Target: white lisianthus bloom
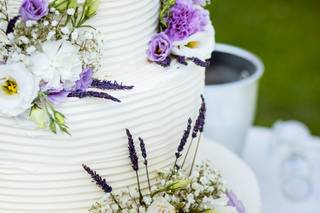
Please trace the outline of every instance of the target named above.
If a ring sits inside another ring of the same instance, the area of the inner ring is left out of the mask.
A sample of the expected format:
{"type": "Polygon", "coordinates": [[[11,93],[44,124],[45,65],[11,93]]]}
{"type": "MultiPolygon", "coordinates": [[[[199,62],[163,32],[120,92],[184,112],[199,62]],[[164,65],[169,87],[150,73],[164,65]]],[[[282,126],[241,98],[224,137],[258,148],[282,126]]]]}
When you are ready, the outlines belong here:
{"type": "Polygon", "coordinates": [[[156,213],[154,212],[163,213],[175,213],[175,209],[166,199],[162,197],[158,197],[151,205],[147,210],[147,213],[156,213]]]}
{"type": "Polygon", "coordinates": [[[69,88],[73,87],[76,81],[79,80],[82,69],[82,64],[80,59],[79,52],[78,48],[72,45],[69,41],[60,40],[58,41],[47,41],[42,44],[42,52],[36,51],[31,57],[31,65],[30,69],[36,76],[40,78],[45,85],[47,89],[55,89],[63,87],[64,88],[69,88]]]}
{"type": "Polygon", "coordinates": [[[188,38],[180,41],[177,41],[173,42],[173,44],[172,53],[179,56],[183,56],[188,58],[195,57],[203,61],[208,59],[211,58],[211,55],[214,49],[215,43],[215,31],[211,23],[209,23],[205,30],[206,31],[199,32],[192,35],[188,38]]]}
{"type": "Polygon", "coordinates": [[[4,64],[0,65],[0,113],[11,117],[20,115],[30,108],[32,103],[38,94],[39,88],[39,83],[36,79],[27,69],[22,63],[17,63],[13,64],[4,64]]]}

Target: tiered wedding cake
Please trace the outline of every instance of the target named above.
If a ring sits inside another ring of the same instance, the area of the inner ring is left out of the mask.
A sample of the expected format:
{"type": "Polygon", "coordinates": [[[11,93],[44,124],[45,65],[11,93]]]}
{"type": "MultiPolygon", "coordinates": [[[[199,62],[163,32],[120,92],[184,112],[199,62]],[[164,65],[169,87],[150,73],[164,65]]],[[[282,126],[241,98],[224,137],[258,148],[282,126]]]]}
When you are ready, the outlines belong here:
{"type": "MultiPolygon", "coordinates": [[[[12,118],[4,115],[0,115],[0,213],[85,213],[93,202],[99,199],[102,195],[90,181],[80,165],[84,163],[96,169],[99,174],[108,178],[109,183],[116,189],[126,187],[136,183],[136,178],[128,163],[127,140],[125,133],[126,128],[130,129],[133,134],[143,137],[149,150],[150,159],[153,163],[149,169],[151,174],[162,168],[171,167],[174,161],[174,152],[177,147],[187,120],[190,116],[195,120],[200,104],[200,96],[204,87],[204,68],[192,63],[184,65],[173,60],[170,66],[164,67],[148,61],[146,53],[150,39],[158,32],[160,0],[101,0],[97,15],[87,22],[100,32],[100,36],[103,40],[101,69],[94,73],[94,77],[101,80],[116,80],[135,87],[130,90],[120,90],[110,91],[109,94],[120,99],[121,103],[95,99],[85,99],[71,98],[56,107],[59,111],[64,113],[72,136],[65,134],[56,135],[47,130],[41,130],[37,128],[29,121],[24,121],[19,117],[12,118]]],[[[8,0],[8,13],[13,17],[18,11],[22,0],[8,0]]],[[[141,181],[145,187],[146,178],[141,181]]],[[[207,46],[209,53],[211,47],[207,46]]]]}

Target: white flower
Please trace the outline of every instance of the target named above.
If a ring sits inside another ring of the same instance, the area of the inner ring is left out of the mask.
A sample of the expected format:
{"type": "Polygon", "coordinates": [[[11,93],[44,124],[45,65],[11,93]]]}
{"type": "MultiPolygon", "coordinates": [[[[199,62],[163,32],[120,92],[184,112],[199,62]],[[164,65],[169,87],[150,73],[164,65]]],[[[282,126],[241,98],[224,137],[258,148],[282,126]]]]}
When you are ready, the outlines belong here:
{"type": "Polygon", "coordinates": [[[70,42],[62,40],[57,41],[47,41],[42,44],[42,52],[35,52],[31,57],[32,66],[31,64],[31,71],[45,83],[47,89],[54,89],[61,88],[62,85],[65,88],[71,88],[80,77],[82,70],[82,66],[77,47],[73,46],[70,42]]]}
{"type": "Polygon", "coordinates": [[[151,205],[151,206],[148,207],[147,212],[148,213],[156,213],[154,212],[163,213],[175,213],[175,209],[166,199],[162,197],[158,197],[151,205]]]}
{"type": "Polygon", "coordinates": [[[56,26],[58,25],[58,21],[54,20],[51,22],[51,26],[55,27],[56,26]]]}
{"type": "Polygon", "coordinates": [[[34,46],[31,46],[26,49],[26,50],[29,55],[30,55],[37,50],[36,49],[34,46]]]}
{"type": "Polygon", "coordinates": [[[73,16],[75,12],[75,9],[74,8],[70,8],[67,10],[67,14],[71,16],[73,16]]]}
{"type": "Polygon", "coordinates": [[[70,33],[70,31],[68,27],[62,27],[61,30],[62,33],[66,35],[70,33]]]}
{"type": "Polygon", "coordinates": [[[172,53],[179,56],[191,57],[195,57],[200,59],[201,60],[205,60],[210,58],[213,50],[214,50],[215,40],[215,32],[213,26],[209,23],[204,32],[199,32],[182,41],[177,41],[173,43],[172,53]]]}
{"type": "Polygon", "coordinates": [[[21,114],[25,112],[29,108],[30,108],[33,101],[37,96],[39,89],[39,83],[34,77],[26,68],[22,63],[16,63],[14,64],[6,64],[0,65],[0,113],[9,116],[16,116],[21,114]]]}

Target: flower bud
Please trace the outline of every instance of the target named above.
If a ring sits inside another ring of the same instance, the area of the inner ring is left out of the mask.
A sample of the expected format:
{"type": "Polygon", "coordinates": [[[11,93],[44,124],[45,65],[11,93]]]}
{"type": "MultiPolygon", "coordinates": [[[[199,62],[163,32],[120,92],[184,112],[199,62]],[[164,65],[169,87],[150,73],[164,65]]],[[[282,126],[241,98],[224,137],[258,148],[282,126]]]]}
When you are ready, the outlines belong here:
{"type": "Polygon", "coordinates": [[[39,128],[46,128],[48,124],[48,120],[49,120],[48,116],[45,110],[38,107],[39,106],[35,106],[31,108],[30,116],[31,120],[38,125],[39,128]]]}
{"type": "Polygon", "coordinates": [[[189,179],[182,179],[184,180],[179,180],[169,185],[168,189],[171,190],[177,190],[185,188],[190,184],[191,184],[192,181],[189,179]]]}
{"type": "Polygon", "coordinates": [[[100,0],[86,0],[85,7],[85,15],[88,19],[89,18],[93,17],[96,13],[98,9],[100,2],[100,0]]]}
{"type": "Polygon", "coordinates": [[[65,116],[59,112],[55,111],[57,112],[54,112],[54,116],[57,123],[61,125],[65,124],[65,116]]]}

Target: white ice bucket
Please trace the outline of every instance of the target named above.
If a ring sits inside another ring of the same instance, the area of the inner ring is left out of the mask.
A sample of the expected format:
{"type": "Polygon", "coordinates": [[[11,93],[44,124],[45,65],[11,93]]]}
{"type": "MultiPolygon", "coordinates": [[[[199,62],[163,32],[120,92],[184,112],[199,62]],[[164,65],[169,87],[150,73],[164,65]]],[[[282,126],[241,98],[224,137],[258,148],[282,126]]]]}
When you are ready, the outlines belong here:
{"type": "Polygon", "coordinates": [[[205,94],[208,109],[207,116],[207,123],[205,132],[205,136],[221,143],[236,153],[240,155],[245,141],[248,129],[251,127],[255,116],[258,85],[258,81],[262,75],[264,70],[264,66],[260,59],[253,54],[245,50],[232,46],[224,44],[217,44],[212,56],[211,66],[207,69],[205,94]]]}

